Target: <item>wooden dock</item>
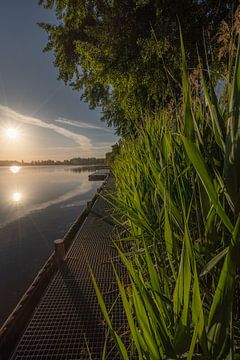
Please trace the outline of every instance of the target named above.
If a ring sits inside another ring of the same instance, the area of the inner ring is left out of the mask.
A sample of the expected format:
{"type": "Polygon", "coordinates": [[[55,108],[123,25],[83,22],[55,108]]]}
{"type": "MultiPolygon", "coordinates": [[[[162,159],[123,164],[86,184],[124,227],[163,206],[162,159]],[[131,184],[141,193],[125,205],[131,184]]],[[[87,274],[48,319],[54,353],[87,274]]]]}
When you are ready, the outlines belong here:
{"type": "MultiPolygon", "coordinates": [[[[10,335],[8,329],[2,330],[0,345],[1,360],[12,359],[64,359],[79,360],[90,359],[95,360],[100,359],[104,348],[106,329],[89,272],[89,266],[92,270],[109,310],[118,295],[118,291],[112,266],[111,259],[116,257],[116,251],[112,243],[112,237],[114,226],[110,215],[111,207],[108,202],[101,197],[97,197],[96,202],[88,204],[88,212],[76,234],[72,244],[64,257],[65,248],[61,250],[55,257],[55,263],[58,267],[45,289],[41,295],[34,311],[17,341],[16,332],[19,328],[17,322],[11,324],[10,335]],[[11,343],[11,339],[15,339],[15,343],[11,343]]],[[[126,322],[120,299],[118,299],[113,307],[111,315],[115,329],[122,328],[123,333],[126,322]]],[[[118,359],[117,351],[111,337],[108,337],[107,346],[107,359],[118,359]]],[[[113,178],[109,178],[100,193],[106,196],[109,190],[113,189],[113,178]]],[[[122,266],[117,261],[115,265],[121,278],[126,276],[122,266]]],[[[59,249],[62,243],[58,241],[55,246],[59,249]]]]}
{"type": "Polygon", "coordinates": [[[110,170],[106,168],[107,169],[101,169],[97,170],[93,173],[88,176],[90,182],[91,181],[99,181],[104,180],[108,177],[110,170]]]}

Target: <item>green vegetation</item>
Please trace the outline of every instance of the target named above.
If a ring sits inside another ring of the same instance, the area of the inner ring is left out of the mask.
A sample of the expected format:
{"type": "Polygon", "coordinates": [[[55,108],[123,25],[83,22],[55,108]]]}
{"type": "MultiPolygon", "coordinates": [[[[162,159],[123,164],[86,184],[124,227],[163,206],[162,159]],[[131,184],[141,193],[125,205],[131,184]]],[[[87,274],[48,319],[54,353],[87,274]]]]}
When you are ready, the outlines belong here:
{"type": "Polygon", "coordinates": [[[184,51],[182,43],[183,104],[167,111],[163,111],[154,119],[147,119],[144,127],[138,129],[138,137],[128,139],[123,142],[113,170],[115,175],[117,192],[117,209],[122,219],[120,223],[124,233],[117,246],[121,258],[129,273],[130,283],[127,287],[116,277],[127,317],[132,345],[131,349],[125,349],[121,335],[115,333],[95,283],[101,307],[123,358],[127,359],[131,352],[136,353],[139,359],[240,359],[239,261],[240,255],[240,214],[239,210],[240,188],[240,131],[240,63],[239,44],[234,56],[234,69],[229,71],[230,76],[226,85],[226,94],[219,100],[211,83],[211,70],[205,75],[201,69],[201,81],[203,92],[199,97],[193,97],[189,84],[184,51]],[[208,84],[205,79],[207,74],[208,84]]]}
{"type": "Polygon", "coordinates": [[[131,347],[125,348],[124,335],[114,329],[102,296],[92,274],[97,296],[107,325],[122,358],[127,360],[133,353],[137,358],[150,360],[169,359],[233,360],[240,359],[240,200],[240,67],[239,42],[234,34],[240,32],[239,11],[233,25],[231,19],[238,2],[231,1],[114,1],[85,1],[43,0],[39,2],[47,7],[56,6],[59,25],[42,25],[50,35],[47,50],[55,50],[55,64],[59,69],[59,76],[78,90],[83,90],[82,98],[89,102],[91,107],[102,106],[104,119],[110,124],[114,124],[120,133],[124,135],[119,148],[115,148],[116,157],[109,154],[110,163],[114,157],[113,171],[116,183],[116,217],[120,230],[116,243],[119,255],[129,274],[129,284],[122,283],[116,272],[116,278],[128,322],[131,347]],[[186,50],[179,32],[178,18],[181,23],[186,50]],[[206,30],[208,47],[204,44],[202,32],[204,26],[206,30]],[[179,61],[180,50],[182,55],[181,65],[179,61]]]}
{"type": "Polygon", "coordinates": [[[107,163],[110,167],[114,162],[116,157],[119,153],[119,148],[120,148],[118,143],[117,143],[113,145],[112,148],[111,152],[106,153],[105,158],[106,156],[106,165],[107,163]]]}
{"type": "Polygon", "coordinates": [[[181,25],[186,46],[186,56],[191,62],[191,66],[194,70],[198,63],[197,48],[201,57],[205,60],[203,34],[205,34],[209,44],[208,61],[215,66],[215,70],[222,68],[227,60],[224,56],[231,28],[234,12],[238,4],[238,0],[142,0],[68,0],[38,0],[44,7],[54,9],[57,19],[54,24],[41,24],[42,28],[49,34],[48,43],[45,50],[54,52],[54,63],[59,71],[59,78],[71,85],[73,89],[81,91],[81,97],[93,108],[101,106],[103,114],[103,118],[109,125],[113,124],[121,134],[135,131],[142,118],[142,113],[157,111],[171,101],[172,97],[180,97],[181,93],[180,85],[181,81],[179,55],[179,21],[181,25]],[[222,49],[219,63],[215,61],[219,48],[222,49]]]}

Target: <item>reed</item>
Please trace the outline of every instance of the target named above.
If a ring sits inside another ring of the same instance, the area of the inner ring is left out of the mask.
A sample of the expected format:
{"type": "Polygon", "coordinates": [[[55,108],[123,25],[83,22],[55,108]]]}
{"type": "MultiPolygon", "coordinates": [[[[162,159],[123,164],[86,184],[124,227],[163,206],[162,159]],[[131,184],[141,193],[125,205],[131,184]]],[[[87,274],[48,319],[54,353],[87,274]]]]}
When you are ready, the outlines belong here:
{"type": "Polygon", "coordinates": [[[145,120],[144,126],[139,127],[137,137],[123,141],[113,169],[116,183],[117,218],[122,230],[120,240],[116,244],[120,257],[128,272],[130,280],[129,285],[123,284],[115,273],[127,318],[132,342],[131,350],[125,348],[121,334],[117,334],[113,328],[102,298],[95,281],[94,283],[100,304],[110,330],[114,336],[122,358],[127,360],[134,354],[140,359],[220,359],[240,359],[240,308],[239,295],[240,231],[240,67],[239,41],[237,51],[232,52],[228,78],[225,82],[224,97],[219,98],[212,83],[210,69],[201,69],[201,92],[195,97],[189,83],[183,43],[181,41],[182,53],[182,76],[183,98],[182,103],[145,120]]]}

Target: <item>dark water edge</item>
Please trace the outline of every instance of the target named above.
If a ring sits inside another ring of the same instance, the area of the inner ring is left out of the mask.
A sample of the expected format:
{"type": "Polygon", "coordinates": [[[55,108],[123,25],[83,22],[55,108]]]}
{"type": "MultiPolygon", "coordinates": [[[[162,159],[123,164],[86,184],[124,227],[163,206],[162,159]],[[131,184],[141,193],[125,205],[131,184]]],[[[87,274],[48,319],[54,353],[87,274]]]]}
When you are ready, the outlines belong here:
{"type": "Polygon", "coordinates": [[[91,190],[83,195],[72,198],[71,202],[77,202],[78,206],[68,206],[69,200],[60,204],[50,206],[46,209],[33,212],[10,223],[0,230],[0,237],[1,241],[0,252],[0,325],[5,321],[31,283],[35,276],[43,265],[54,249],[53,242],[56,238],[62,238],[73,222],[80,214],[85,206],[87,201],[93,197],[95,191],[91,190]]]}

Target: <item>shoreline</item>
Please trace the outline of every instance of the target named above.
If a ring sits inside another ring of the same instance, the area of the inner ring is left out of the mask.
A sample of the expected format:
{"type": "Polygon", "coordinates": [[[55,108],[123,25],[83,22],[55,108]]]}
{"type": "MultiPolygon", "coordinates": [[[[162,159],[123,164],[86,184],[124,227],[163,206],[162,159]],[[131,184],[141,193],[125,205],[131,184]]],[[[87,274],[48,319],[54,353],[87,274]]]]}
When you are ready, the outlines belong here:
{"type": "MultiPolygon", "coordinates": [[[[41,296],[58,268],[58,263],[56,260],[55,251],[48,258],[33,280],[31,284],[21,298],[13,310],[4,322],[0,328],[0,350],[4,353],[10,349],[13,343],[16,344],[18,338],[21,334],[24,328],[28,322],[41,296]]],[[[87,205],[73,223],[69,229],[65,234],[62,240],[65,248],[65,252],[67,252],[73,242],[76,235],[79,229],[88,215],[92,207],[105,185],[108,178],[106,178],[93,197],[91,201],[87,202],[87,205]]]]}

